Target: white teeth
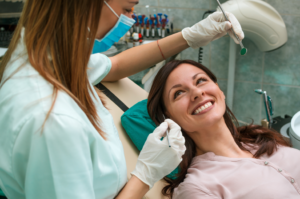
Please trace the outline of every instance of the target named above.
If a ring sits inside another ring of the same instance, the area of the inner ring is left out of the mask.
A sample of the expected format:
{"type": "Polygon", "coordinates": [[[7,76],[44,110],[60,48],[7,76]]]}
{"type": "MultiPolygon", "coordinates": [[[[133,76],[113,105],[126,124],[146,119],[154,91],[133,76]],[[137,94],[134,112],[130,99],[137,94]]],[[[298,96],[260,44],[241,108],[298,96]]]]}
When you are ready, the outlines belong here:
{"type": "Polygon", "coordinates": [[[201,112],[207,108],[213,105],[211,104],[213,103],[209,102],[204,105],[200,107],[196,110],[195,110],[193,114],[195,115],[201,112]]]}

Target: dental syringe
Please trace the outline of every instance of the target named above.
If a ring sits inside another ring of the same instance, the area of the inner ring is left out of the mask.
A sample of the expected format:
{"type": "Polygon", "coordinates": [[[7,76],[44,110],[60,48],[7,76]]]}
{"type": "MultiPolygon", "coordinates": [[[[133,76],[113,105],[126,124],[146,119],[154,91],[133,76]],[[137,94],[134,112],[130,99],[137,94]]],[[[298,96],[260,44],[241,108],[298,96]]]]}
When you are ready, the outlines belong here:
{"type": "MultiPolygon", "coordinates": [[[[241,52],[240,50],[241,55],[245,55],[247,52],[247,50],[244,46],[242,42],[236,34],[234,30],[233,29],[232,27],[231,30],[233,33],[235,37],[239,43],[241,47],[241,52]]],[[[224,16],[226,20],[230,22],[225,13],[219,1],[220,0],[216,0],[220,8],[223,13],[224,16]]]]}

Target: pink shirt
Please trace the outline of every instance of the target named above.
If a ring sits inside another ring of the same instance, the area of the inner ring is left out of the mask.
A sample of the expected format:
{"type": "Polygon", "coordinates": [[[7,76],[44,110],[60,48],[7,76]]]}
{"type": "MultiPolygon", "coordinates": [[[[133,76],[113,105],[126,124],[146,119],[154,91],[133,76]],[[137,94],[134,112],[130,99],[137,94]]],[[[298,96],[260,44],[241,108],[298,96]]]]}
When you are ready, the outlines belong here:
{"type": "MultiPolygon", "coordinates": [[[[292,148],[280,146],[278,150],[271,156],[263,155],[259,159],[249,158],[230,158],[216,155],[212,152],[207,153],[193,158],[190,168],[189,167],[185,180],[174,190],[173,199],[258,199],[300,199],[300,151],[292,148]]],[[[251,153],[254,154],[256,150],[251,148],[251,153]]]]}

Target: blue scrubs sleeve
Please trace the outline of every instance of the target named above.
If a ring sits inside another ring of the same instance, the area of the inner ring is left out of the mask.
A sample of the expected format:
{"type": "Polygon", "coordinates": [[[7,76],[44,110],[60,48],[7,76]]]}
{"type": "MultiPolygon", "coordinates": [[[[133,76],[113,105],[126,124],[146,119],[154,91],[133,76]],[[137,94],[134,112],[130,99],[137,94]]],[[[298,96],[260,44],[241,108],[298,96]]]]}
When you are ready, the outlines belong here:
{"type": "Polygon", "coordinates": [[[87,72],[89,80],[90,81],[92,85],[96,85],[101,82],[104,78],[109,72],[112,66],[111,60],[105,55],[103,54],[98,53],[96,54],[92,54],[90,57],[89,63],[88,64],[88,68],[87,72]]]}
{"type": "MultiPolygon", "coordinates": [[[[85,129],[81,122],[68,116],[51,113],[45,124],[43,131],[38,131],[32,134],[31,145],[26,172],[25,193],[27,199],[64,199],[68,198],[73,199],[80,199],[85,198],[94,199],[95,197],[93,187],[93,174],[91,154],[88,137],[84,130],[85,129]]],[[[32,130],[35,122],[30,122],[21,130],[25,131],[28,130],[28,131],[32,130]]]]}

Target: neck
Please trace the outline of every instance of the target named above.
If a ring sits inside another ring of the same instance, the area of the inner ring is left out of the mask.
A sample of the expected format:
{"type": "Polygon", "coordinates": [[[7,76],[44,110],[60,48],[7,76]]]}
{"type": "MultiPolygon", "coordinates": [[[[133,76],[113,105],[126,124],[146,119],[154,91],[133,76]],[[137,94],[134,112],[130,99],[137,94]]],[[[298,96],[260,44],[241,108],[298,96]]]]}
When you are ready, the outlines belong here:
{"type": "Polygon", "coordinates": [[[190,134],[196,145],[197,153],[197,155],[201,155],[208,152],[212,152],[216,154],[216,155],[228,157],[233,158],[252,158],[253,156],[250,152],[241,150],[234,140],[234,139],[223,118],[222,119],[222,120],[216,124],[216,123],[213,125],[206,128],[201,128],[201,130],[194,132],[190,134]]]}

